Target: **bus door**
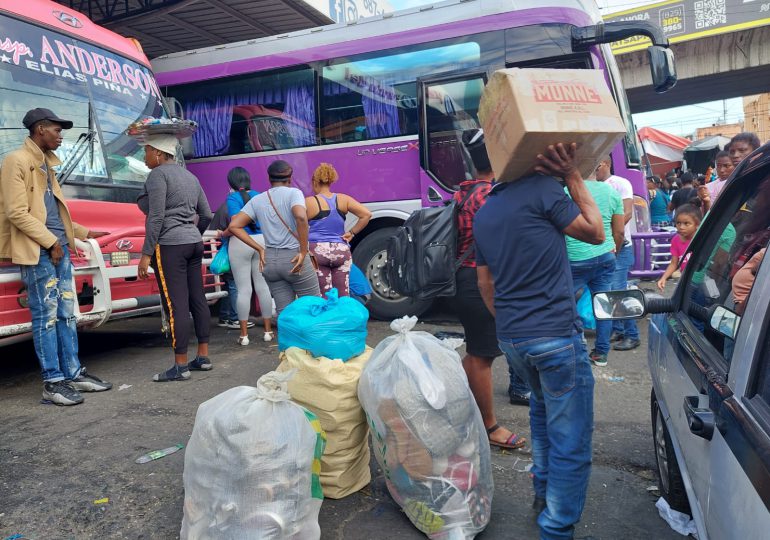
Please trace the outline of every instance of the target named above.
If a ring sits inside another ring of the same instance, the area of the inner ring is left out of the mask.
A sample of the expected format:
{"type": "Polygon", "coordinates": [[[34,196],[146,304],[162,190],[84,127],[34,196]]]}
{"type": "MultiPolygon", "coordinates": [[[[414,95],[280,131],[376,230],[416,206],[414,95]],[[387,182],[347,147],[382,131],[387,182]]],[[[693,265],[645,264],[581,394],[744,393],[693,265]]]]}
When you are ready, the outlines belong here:
{"type": "Polygon", "coordinates": [[[460,183],[473,178],[475,173],[469,156],[462,143],[462,134],[465,130],[480,127],[478,116],[479,102],[488,77],[486,69],[475,69],[422,78],[418,79],[418,101],[420,120],[419,138],[421,171],[421,194],[423,206],[432,206],[450,198],[453,192],[457,190],[460,183]]]}

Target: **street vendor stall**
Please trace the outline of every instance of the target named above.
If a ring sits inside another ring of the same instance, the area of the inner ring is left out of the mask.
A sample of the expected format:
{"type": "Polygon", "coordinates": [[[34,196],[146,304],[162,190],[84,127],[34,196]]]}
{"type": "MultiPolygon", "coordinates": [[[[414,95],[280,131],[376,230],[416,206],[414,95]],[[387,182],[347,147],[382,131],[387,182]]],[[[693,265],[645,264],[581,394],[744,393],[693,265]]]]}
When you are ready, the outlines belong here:
{"type": "Polygon", "coordinates": [[[682,166],[683,156],[683,150],[692,142],[688,139],[681,137],[650,127],[644,127],[638,130],[638,135],[643,147],[646,156],[651,166],[653,174],[663,177],[669,172],[682,166]]]}

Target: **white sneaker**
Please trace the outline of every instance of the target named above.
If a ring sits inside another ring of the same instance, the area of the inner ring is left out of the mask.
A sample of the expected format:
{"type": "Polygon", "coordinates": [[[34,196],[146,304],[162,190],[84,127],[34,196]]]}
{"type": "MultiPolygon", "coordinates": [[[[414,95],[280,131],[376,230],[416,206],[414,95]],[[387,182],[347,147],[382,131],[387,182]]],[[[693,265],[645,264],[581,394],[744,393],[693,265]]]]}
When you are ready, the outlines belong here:
{"type": "Polygon", "coordinates": [[[273,340],[274,339],[274,335],[272,331],[270,332],[265,332],[263,338],[263,339],[265,342],[269,342],[273,340]]]}
{"type": "Polygon", "coordinates": [[[238,339],[238,344],[242,346],[246,346],[249,345],[250,341],[248,337],[249,336],[239,336],[238,339]]]}

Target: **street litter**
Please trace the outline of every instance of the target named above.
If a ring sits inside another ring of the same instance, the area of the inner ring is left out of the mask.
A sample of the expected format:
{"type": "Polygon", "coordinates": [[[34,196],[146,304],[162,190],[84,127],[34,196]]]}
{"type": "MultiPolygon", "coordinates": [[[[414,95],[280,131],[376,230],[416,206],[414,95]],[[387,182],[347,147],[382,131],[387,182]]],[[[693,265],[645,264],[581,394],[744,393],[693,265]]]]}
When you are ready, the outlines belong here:
{"type": "Polygon", "coordinates": [[[465,337],[464,333],[461,332],[440,330],[433,333],[436,338],[442,340],[450,338],[455,338],[460,339],[464,341],[465,337]]]}
{"type": "Polygon", "coordinates": [[[659,487],[657,485],[653,485],[646,488],[646,491],[651,492],[655,492],[659,491],[659,487]]]}
{"type": "Polygon", "coordinates": [[[97,499],[93,501],[93,504],[98,505],[106,504],[109,503],[109,498],[105,497],[106,498],[97,499]]]}
{"type": "Polygon", "coordinates": [[[357,391],[360,375],[373,351],[368,346],[362,354],[342,362],[323,357],[316,358],[306,351],[292,346],[283,353],[277,371],[281,372],[296,370],[295,374],[288,382],[288,389],[293,401],[316,415],[327,437],[325,450],[321,459],[320,479],[324,497],[338,499],[360,490],[370,484],[370,452],[368,442],[369,431],[365,414],[358,399],[357,391]]]}
{"type": "Polygon", "coordinates": [[[388,491],[416,527],[430,538],[459,540],[474,538],[489,522],[494,491],[489,444],[481,417],[469,388],[459,356],[455,350],[427,332],[412,331],[417,322],[417,317],[403,317],[392,322],[390,328],[399,334],[384,339],[376,347],[363,371],[359,384],[358,395],[369,421],[375,457],[385,474],[388,491]]]}
{"type": "Polygon", "coordinates": [[[135,460],[135,463],[140,464],[148,463],[148,462],[162,458],[166,456],[174,453],[184,448],[184,444],[179,444],[164,449],[152,451],[148,453],[141,456],[135,460]]]}
{"type": "Polygon", "coordinates": [[[517,472],[530,472],[533,466],[533,463],[531,459],[525,459],[517,458],[513,465],[513,470],[517,472]]]}
{"type": "Polygon", "coordinates": [[[183,480],[185,492],[183,518],[180,536],[181,540],[230,538],[247,539],[255,538],[318,540],[321,534],[318,518],[323,498],[319,475],[326,439],[318,418],[310,411],[292,402],[288,390],[288,382],[296,370],[281,373],[272,371],[259,378],[256,388],[244,386],[232,388],[210,399],[199,406],[185,457],[183,480]]]}
{"type": "Polygon", "coordinates": [[[23,534],[14,534],[12,535],[7,537],[2,540],[22,540],[26,538],[23,534]]]}
{"type": "Polygon", "coordinates": [[[120,385],[118,388],[119,392],[120,391],[128,389],[132,387],[132,385],[124,384],[120,385]]]}
{"type": "Polygon", "coordinates": [[[692,535],[697,540],[698,534],[694,520],[688,515],[672,509],[664,498],[660,497],[655,505],[658,509],[659,514],[668,524],[674,531],[684,536],[692,535]]]}
{"type": "Polygon", "coordinates": [[[610,382],[624,382],[624,377],[620,376],[611,376],[606,379],[610,382]]]}

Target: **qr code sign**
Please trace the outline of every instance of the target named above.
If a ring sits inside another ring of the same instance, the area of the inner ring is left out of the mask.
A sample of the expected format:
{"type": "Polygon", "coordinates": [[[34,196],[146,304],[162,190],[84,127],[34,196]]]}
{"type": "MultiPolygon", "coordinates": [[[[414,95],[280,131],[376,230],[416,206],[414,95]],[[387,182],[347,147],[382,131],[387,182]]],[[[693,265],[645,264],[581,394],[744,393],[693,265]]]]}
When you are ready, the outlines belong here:
{"type": "Polygon", "coordinates": [[[704,29],[722,24],[726,24],[726,0],[704,0],[694,2],[694,7],[695,29],[704,29]]]}

